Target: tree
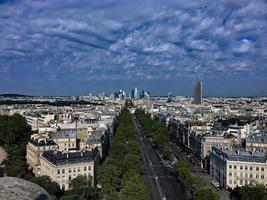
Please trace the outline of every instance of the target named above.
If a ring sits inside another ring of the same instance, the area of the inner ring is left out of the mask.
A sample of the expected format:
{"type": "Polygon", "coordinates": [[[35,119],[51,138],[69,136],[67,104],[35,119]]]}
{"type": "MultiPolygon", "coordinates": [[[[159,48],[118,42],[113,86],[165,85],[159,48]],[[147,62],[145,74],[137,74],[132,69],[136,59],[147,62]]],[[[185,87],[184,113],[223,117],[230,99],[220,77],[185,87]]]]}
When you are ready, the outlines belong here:
{"type": "Polygon", "coordinates": [[[60,187],[57,182],[52,181],[50,177],[48,176],[41,176],[39,177],[33,177],[30,181],[35,183],[37,184],[46,190],[50,195],[54,196],[58,196],[60,195],[62,191],[61,192],[60,187]]]}
{"type": "Polygon", "coordinates": [[[196,190],[195,195],[195,200],[219,200],[220,198],[220,196],[216,193],[211,190],[212,189],[204,188],[200,188],[196,190]]]}
{"type": "Polygon", "coordinates": [[[140,160],[140,157],[132,154],[127,154],[129,155],[126,155],[122,163],[121,164],[123,170],[124,168],[124,171],[128,171],[132,170],[140,174],[143,172],[143,164],[140,160]]]}
{"type": "Polygon", "coordinates": [[[169,144],[168,134],[168,130],[164,123],[160,122],[155,121],[157,120],[152,120],[151,117],[142,110],[136,110],[135,114],[137,119],[140,121],[144,128],[145,133],[151,135],[152,137],[153,143],[154,143],[156,148],[159,150],[162,155],[164,159],[170,159],[172,153],[168,144],[169,144]]]}
{"type": "Polygon", "coordinates": [[[11,145],[20,143],[21,140],[26,137],[30,135],[30,131],[29,127],[26,122],[25,118],[18,114],[15,114],[11,116],[0,116],[0,145],[11,145]]]}
{"type": "Polygon", "coordinates": [[[266,200],[267,198],[267,187],[262,184],[250,184],[240,187],[236,187],[234,190],[234,192],[238,198],[238,199],[243,200],[266,200]]]}
{"type": "Polygon", "coordinates": [[[26,153],[26,145],[30,136],[30,129],[26,122],[25,118],[18,114],[15,114],[11,116],[0,116],[0,145],[4,145],[4,147],[8,154],[8,159],[4,161],[5,166],[4,169],[5,173],[9,176],[16,176],[22,178],[28,177],[29,175],[28,168],[25,157],[26,153]]]}
{"type": "Polygon", "coordinates": [[[92,185],[92,178],[91,176],[79,175],[77,177],[71,180],[70,184],[72,188],[72,192],[73,194],[77,194],[84,198],[85,199],[89,200],[91,199],[95,199],[97,196],[97,192],[93,186],[92,185]]]}
{"type": "Polygon", "coordinates": [[[123,178],[123,186],[121,192],[120,199],[123,200],[144,200],[149,199],[148,191],[147,190],[144,182],[141,176],[137,173],[133,171],[129,171],[131,172],[126,173],[123,178]]]}
{"type": "Polygon", "coordinates": [[[196,181],[195,182],[195,177],[193,177],[191,173],[190,166],[186,163],[184,161],[180,160],[180,161],[176,163],[174,167],[174,171],[177,175],[177,176],[182,183],[186,186],[188,187],[193,185],[196,181]]]}
{"type": "Polygon", "coordinates": [[[97,175],[98,184],[102,185],[101,186],[101,191],[104,195],[108,195],[120,190],[120,188],[122,173],[117,166],[108,163],[104,163],[98,170],[97,175]]]}

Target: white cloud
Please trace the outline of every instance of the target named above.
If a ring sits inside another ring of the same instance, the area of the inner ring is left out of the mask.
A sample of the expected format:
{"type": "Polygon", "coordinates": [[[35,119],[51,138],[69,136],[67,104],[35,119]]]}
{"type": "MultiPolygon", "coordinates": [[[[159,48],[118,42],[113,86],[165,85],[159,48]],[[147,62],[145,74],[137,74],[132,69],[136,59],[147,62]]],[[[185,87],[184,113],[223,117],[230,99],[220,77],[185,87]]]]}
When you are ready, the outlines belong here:
{"type": "Polygon", "coordinates": [[[0,4],[0,67],[3,72],[11,70],[4,70],[7,65],[15,71],[21,67],[28,70],[20,71],[19,76],[29,76],[25,74],[41,73],[46,77],[72,77],[76,79],[84,79],[97,77],[104,78],[112,77],[121,78],[136,76],[146,78],[155,78],[159,77],[172,78],[178,74],[183,77],[190,76],[197,71],[201,74],[215,74],[219,71],[228,74],[229,69],[236,69],[236,71],[248,72],[260,70],[266,73],[267,51],[266,29],[267,23],[266,17],[267,11],[266,2],[262,0],[257,1],[239,0],[233,1],[229,0],[212,2],[205,0],[198,1],[184,0],[177,1],[173,0],[167,1],[160,0],[156,2],[152,0],[139,1],[67,1],[59,0],[52,3],[48,1],[28,1],[0,4]],[[61,76],[56,76],[57,72],[61,76]]]}

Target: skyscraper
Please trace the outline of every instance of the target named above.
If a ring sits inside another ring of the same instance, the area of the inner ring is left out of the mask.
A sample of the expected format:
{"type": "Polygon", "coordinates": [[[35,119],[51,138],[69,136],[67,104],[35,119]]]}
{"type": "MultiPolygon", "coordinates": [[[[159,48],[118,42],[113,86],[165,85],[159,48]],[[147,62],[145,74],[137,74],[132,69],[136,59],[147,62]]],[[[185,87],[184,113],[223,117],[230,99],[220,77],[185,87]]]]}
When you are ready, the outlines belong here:
{"type": "Polygon", "coordinates": [[[134,91],[134,98],[137,99],[138,99],[138,90],[135,86],[134,91]]]}
{"type": "Polygon", "coordinates": [[[194,104],[201,104],[202,102],[202,84],[198,79],[194,84],[193,90],[194,100],[194,104]]]}

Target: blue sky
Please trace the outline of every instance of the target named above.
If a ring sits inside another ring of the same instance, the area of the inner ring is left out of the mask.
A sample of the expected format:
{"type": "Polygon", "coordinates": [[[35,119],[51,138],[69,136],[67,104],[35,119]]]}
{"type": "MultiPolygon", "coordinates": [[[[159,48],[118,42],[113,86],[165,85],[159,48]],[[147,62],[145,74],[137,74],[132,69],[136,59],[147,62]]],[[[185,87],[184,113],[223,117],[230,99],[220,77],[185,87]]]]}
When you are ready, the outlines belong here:
{"type": "Polygon", "coordinates": [[[164,95],[169,91],[177,95],[191,95],[193,82],[198,76],[203,82],[204,95],[214,96],[260,96],[267,95],[267,4],[266,0],[175,0],[92,0],[88,1],[70,0],[42,1],[20,0],[0,0],[0,93],[22,93],[38,95],[85,95],[90,92],[97,93],[101,91],[110,92],[114,89],[122,89],[129,90],[135,86],[149,90],[156,95],[164,95]]]}

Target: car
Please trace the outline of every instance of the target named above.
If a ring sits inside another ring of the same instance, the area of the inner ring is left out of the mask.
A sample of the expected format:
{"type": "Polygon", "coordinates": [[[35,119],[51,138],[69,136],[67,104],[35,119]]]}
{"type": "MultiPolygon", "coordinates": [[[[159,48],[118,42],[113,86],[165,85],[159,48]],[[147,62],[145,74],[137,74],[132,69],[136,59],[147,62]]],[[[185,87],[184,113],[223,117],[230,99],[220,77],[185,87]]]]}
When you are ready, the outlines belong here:
{"type": "Polygon", "coordinates": [[[218,181],[216,180],[212,180],[211,183],[216,189],[220,189],[220,185],[218,181]]]}

